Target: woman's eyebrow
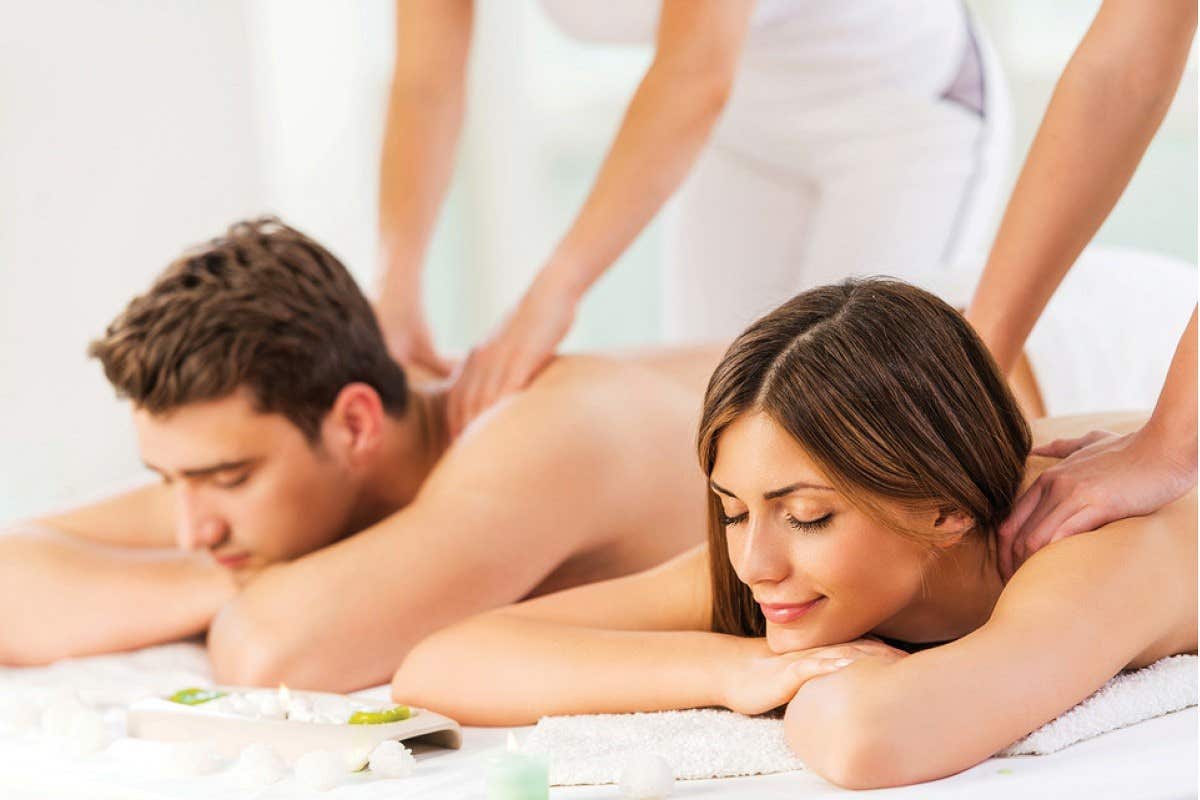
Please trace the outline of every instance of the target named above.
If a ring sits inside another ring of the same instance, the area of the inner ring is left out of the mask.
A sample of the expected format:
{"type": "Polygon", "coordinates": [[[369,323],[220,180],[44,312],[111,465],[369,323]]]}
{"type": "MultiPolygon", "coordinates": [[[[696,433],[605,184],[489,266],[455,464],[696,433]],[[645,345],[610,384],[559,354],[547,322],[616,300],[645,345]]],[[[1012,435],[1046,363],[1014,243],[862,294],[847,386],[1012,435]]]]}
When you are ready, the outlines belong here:
{"type": "Polygon", "coordinates": [[[764,493],[762,498],[769,500],[784,496],[800,489],[812,489],[829,491],[833,491],[832,487],[804,482],[797,482],[787,486],[764,493]]]}
{"type": "MultiPolygon", "coordinates": [[[[763,499],[770,500],[784,496],[800,489],[812,489],[829,491],[833,491],[832,487],[825,486],[806,482],[797,482],[784,487],[763,493],[763,499]]],[[[730,491],[722,487],[714,481],[710,479],[709,484],[714,491],[738,500],[737,496],[730,491]]]]}

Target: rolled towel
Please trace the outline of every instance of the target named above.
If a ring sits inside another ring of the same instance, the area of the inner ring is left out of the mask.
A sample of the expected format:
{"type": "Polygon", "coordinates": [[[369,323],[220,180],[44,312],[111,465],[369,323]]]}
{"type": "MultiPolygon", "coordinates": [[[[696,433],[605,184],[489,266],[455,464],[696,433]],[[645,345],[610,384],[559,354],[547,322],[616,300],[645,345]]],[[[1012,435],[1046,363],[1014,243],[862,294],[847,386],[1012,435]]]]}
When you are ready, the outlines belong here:
{"type": "MultiPolygon", "coordinates": [[[[699,779],[785,772],[805,768],[786,746],[781,719],[746,716],[725,710],[699,709],[679,711],[610,715],[584,715],[541,718],[524,745],[525,751],[545,754],[549,759],[552,786],[618,783],[623,765],[634,755],[653,751],[672,764],[677,779],[699,779]]],[[[1197,704],[1197,656],[1172,656],[1138,671],[1119,674],[1086,700],[999,753],[1003,756],[1051,753],[1082,740],[1197,704]]]]}
{"type": "Polygon", "coordinates": [[[999,753],[1004,756],[1049,754],[1088,738],[1198,704],[1198,657],[1190,655],[1179,655],[1164,658],[1145,668],[1117,675],[1087,699],[999,753]]]}

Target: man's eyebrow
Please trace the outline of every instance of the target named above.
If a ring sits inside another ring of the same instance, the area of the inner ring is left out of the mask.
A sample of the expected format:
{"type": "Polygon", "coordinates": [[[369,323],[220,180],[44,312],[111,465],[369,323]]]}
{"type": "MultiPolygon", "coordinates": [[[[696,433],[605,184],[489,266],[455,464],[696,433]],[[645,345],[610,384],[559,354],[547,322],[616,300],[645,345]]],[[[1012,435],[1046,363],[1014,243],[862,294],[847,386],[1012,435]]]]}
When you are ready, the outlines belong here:
{"type": "MultiPolygon", "coordinates": [[[[769,491],[763,494],[763,500],[772,500],[789,494],[800,489],[812,489],[829,491],[833,491],[832,487],[804,482],[797,482],[777,489],[769,491]]],[[[713,490],[732,498],[738,499],[734,494],[710,479],[709,484],[713,490]]]]}
{"type": "MultiPolygon", "coordinates": [[[[256,458],[247,458],[238,460],[219,462],[215,464],[179,470],[184,477],[194,478],[203,477],[213,474],[248,467],[260,460],[256,458]]],[[[161,475],[165,475],[164,471],[154,465],[144,461],[144,465],[149,469],[161,475]]]]}

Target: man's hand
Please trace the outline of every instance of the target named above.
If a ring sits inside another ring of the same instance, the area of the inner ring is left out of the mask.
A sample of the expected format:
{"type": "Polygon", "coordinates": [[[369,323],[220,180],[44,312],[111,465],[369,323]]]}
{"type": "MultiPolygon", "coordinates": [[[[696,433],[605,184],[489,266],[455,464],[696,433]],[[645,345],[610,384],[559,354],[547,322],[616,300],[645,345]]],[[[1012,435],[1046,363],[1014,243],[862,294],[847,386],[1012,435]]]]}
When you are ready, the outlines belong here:
{"type": "Polygon", "coordinates": [[[1065,459],[1041,474],[1017,501],[1012,512],[998,530],[999,566],[1005,581],[1035,552],[1054,541],[1079,533],[1090,531],[1117,520],[1151,513],[1182,496],[1196,484],[1196,462],[1174,457],[1147,434],[1144,428],[1130,434],[1118,435],[1105,431],[1092,431],[1082,437],[1058,440],[1033,450],[1034,454],[1065,459]]]}
{"type": "Polygon", "coordinates": [[[894,661],[908,655],[873,638],[864,638],[847,643],[778,654],[769,649],[764,638],[746,639],[734,668],[725,671],[727,678],[723,705],[737,712],[749,715],[762,714],[789,703],[801,687],[810,680],[834,672],[864,658],[894,661]]]}
{"type": "Polygon", "coordinates": [[[567,334],[574,320],[577,298],[571,294],[535,281],[519,304],[489,340],[469,353],[450,391],[448,402],[448,419],[451,436],[456,438],[473,419],[504,396],[522,390],[549,363],[558,345],[567,334]]]}

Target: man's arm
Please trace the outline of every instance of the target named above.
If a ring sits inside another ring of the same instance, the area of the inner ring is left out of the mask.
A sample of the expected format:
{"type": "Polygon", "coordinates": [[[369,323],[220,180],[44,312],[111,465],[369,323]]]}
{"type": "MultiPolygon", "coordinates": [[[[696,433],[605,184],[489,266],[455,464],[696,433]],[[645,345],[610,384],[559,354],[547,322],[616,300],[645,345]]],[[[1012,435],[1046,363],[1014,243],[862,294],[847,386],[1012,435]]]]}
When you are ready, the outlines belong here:
{"type": "Polygon", "coordinates": [[[169,488],[161,484],[151,484],[134,489],[64,512],[44,516],[30,524],[40,529],[50,529],[78,538],[106,544],[127,547],[170,548],[176,546],[173,498],[169,488]]]}
{"type": "Polygon", "coordinates": [[[1150,4],[1134,0],[1105,0],[1057,85],[1049,107],[1018,180],[967,315],[1005,373],[1012,369],[1028,336],[1059,283],[1119,199],[1158,128],[1177,90],[1196,28],[1196,4],[1190,0],[1167,0],[1150,4]]]}
{"type": "Polygon", "coordinates": [[[589,395],[573,405],[517,401],[496,409],[492,418],[475,427],[446,454],[412,504],[365,531],[295,561],[267,569],[216,617],[209,635],[210,653],[218,680],[243,684],[272,685],[281,681],[300,688],[350,690],[386,683],[409,649],[425,636],[464,617],[520,600],[567,559],[601,543],[622,510],[616,475],[620,475],[619,451],[593,417],[597,401],[589,395]]]}
{"type": "Polygon", "coordinates": [[[237,591],[232,576],[202,556],[161,549],[116,547],[84,540],[49,529],[26,525],[0,537],[0,665],[41,665],[61,658],[132,649],[202,633],[217,612],[237,591]]]}

